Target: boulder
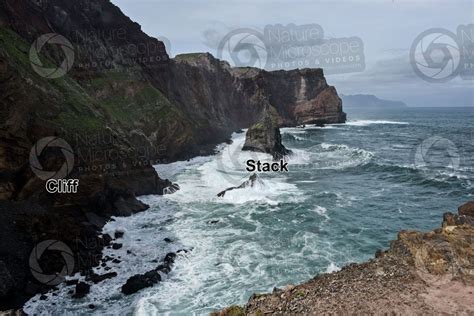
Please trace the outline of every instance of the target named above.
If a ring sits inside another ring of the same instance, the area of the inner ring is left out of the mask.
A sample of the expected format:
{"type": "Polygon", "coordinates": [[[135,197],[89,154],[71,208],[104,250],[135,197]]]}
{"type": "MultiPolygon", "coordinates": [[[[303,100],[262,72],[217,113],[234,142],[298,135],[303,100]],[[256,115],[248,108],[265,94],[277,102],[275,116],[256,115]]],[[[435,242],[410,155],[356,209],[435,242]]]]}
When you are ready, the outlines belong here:
{"type": "Polygon", "coordinates": [[[82,298],[86,296],[90,291],[90,285],[84,282],[79,282],[76,284],[75,291],[75,292],[72,297],[75,298],[82,298]]]}
{"type": "Polygon", "coordinates": [[[121,248],[122,248],[122,244],[120,243],[113,243],[112,245],[112,249],[117,250],[121,248]]]}
{"type": "Polygon", "coordinates": [[[162,272],[166,274],[171,271],[171,267],[174,263],[176,257],[176,253],[171,252],[166,254],[163,260],[163,264],[161,264],[154,269],[143,274],[137,274],[129,278],[126,282],[122,287],[121,290],[125,295],[129,295],[135,293],[143,288],[150,287],[162,280],[159,272],[162,272]]]}
{"type": "Polygon", "coordinates": [[[124,231],[118,230],[114,232],[114,235],[115,239],[118,239],[123,237],[125,233],[124,231]]]}
{"type": "Polygon", "coordinates": [[[138,274],[130,277],[122,287],[121,290],[123,294],[128,295],[135,293],[144,288],[152,286],[160,281],[161,281],[161,276],[157,270],[153,270],[142,274],[138,274]]]}
{"type": "Polygon", "coordinates": [[[474,201],[470,201],[462,205],[458,208],[458,214],[467,216],[474,217],[474,201]]]}
{"type": "Polygon", "coordinates": [[[104,280],[112,278],[117,276],[117,273],[115,272],[110,272],[108,273],[107,273],[100,275],[94,273],[89,276],[86,278],[88,281],[92,281],[95,284],[103,281],[104,280]]]}

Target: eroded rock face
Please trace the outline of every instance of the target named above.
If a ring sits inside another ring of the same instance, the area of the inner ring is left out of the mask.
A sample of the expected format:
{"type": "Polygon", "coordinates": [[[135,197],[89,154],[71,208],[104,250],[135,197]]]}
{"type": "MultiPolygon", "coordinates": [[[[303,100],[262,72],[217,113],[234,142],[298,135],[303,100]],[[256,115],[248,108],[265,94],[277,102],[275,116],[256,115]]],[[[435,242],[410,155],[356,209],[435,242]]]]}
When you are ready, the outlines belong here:
{"type": "Polygon", "coordinates": [[[281,141],[281,136],[276,118],[270,114],[270,111],[264,113],[263,119],[250,127],[247,132],[245,142],[242,150],[247,151],[256,151],[271,154],[275,160],[280,159],[290,154],[292,152],[284,147],[281,141]]]}

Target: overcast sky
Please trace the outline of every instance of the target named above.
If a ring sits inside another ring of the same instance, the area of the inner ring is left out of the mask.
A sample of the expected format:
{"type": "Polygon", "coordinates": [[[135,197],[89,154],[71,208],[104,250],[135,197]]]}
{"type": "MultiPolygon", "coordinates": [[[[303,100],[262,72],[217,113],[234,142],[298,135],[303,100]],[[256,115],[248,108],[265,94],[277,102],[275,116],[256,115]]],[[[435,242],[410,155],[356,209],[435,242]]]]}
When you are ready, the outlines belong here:
{"type": "Polygon", "coordinates": [[[262,33],[266,26],[280,24],[285,26],[291,23],[296,25],[319,24],[322,28],[326,39],[357,37],[362,40],[365,65],[362,71],[340,74],[326,74],[329,84],[335,85],[340,94],[374,94],[382,98],[405,101],[409,106],[474,106],[474,80],[462,79],[459,75],[443,83],[425,81],[416,75],[410,62],[410,47],[417,36],[424,31],[434,28],[442,28],[455,33],[459,25],[467,25],[474,22],[474,0],[420,1],[381,0],[377,1],[321,1],[307,0],[267,1],[263,0],[241,1],[205,1],[113,0],[131,19],[139,23],[147,34],[158,38],[165,37],[168,51],[173,55],[188,52],[209,52],[215,56],[219,55],[217,46],[228,32],[241,28],[250,28],[262,33]]]}

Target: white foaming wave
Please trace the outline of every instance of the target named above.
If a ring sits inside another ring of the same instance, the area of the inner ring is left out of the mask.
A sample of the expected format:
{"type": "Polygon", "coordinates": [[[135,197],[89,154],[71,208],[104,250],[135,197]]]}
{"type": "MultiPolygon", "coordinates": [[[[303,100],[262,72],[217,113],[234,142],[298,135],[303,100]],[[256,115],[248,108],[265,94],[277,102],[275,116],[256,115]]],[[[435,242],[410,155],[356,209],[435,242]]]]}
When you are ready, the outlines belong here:
{"type": "Polygon", "coordinates": [[[190,167],[204,163],[212,159],[212,156],[198,156],[186,161],[178,161],[166,164],[158,164],[153,166],[156,171],[160,177],[160,178],[165,179],[169,179],[173,181],[175,176],[184,170],[190,167]]]}
{"type": "Polygon", "coordinates": [[[334,169],[338,170],[367,164],[372,159],[374,155],[372,152],[359,148],[355,148],[342,144],[337,144],[321,143],[319,146],[323,151],[312,152],[313,159],[317,161],[315,163],[317,169],[334,169]]]}
{"type": "MultiPolygon", "coordinates": [[[[177,243],[170,244],[163,240],[166,236],[175,239],[171,232],[162,229],[164,222],[174,213],[169,202],[159,197],[150,195],[139,199],[154,206],[146,211],[135,214],[129,217],[113,217],[113,221],[108,222],[103,228],[102,232],[113,236],[116,230],[126,231],[122,238],[116,241],[122,244],[122,248],[116,250],[104,248],[103,255],[119,259],[119,263],[108,262],[107,266],[112,269],[108,270],[100,266],[93,268],[94,272],[101,275],[107,272],[117,272],[117,276],[92,286],[86,298],[80,300],[71,298],[69,292],[73,287],[61,284],[55,292],[56,296],[48,294],[46,300],[39,300],[37,295],[25,304],[24,309],[28,314],[37,315],[76,315],[80,314],[109,315],[130,314],[133,310],[133,306],[139,303],[138,298],[148,295],[151,288],[140,291],[140,296],[125,299],[120,289],[129,277],[138,273],[144,273],[156,267],[157,263],[152,260],[161,261],[167,252],[174,252],[185,247],[177,243]],[[96,309],[91,309],[87,306],[91,303],[95,305],[96,309]]],[[[77,274],[69,278],[84,281],[85,277],[77,274]]],[[[83,261],[90,258],[82,258],[83,261]]],[[[91,243],[90,247],[95,246],[91,243]]],[[[165,280],[166,276],[162,275],[165,280]]]]}
{"type": "Polygon", "coordinates": [[[340,127],[340,126],[345,124],[331,124],[323,126],[308,125],[304,127],[290,127],[280,128],[280,132],[282,133],[295,134],[302,134],[306,133],[306,131],[310,130],[314,130],[335,129],[340,127]]]}
{"type": "Polygon", "coordinates": [[[290,168],[291,168],[291,164],[304,165],[311,163],[311,153],[305,150],[297,149],[291,149],[292,153],[292,154],[288,156],[288,160],[290,164],[290,168]]]}
{"type": "Polygon", "coordinates": [[[295,186],[284,182],[275,182],[275,178],[271,182],[263,179],[263,183],[256,183],[253,187],[249,187],[241,189],[228,191],[222,198],[214,197],[213,202],[222,203],[243,204],[249,202],[255,202],[264,204],[277,205],[280,201],[281,194],[287,194],[291,192],[298,194],[300,193],[295,186]]]}
{"type": "MultiPolygon", "coordinates": [[[[243,231],[237,227],[227,227],[219,229],[206,225],[198,225],[194,222],[180,220],[171,224],[171,229],[177,233],[177,237],[193,248],[192,254],[187,261],[183,260],[178,260],[169,278],[160,283],[159,287],[154,288],[150,291],[151,295],[145,298],[135,306],[135,315],[148,315],[158,308],[161,314],[173,314],[176,302],[183,301],[183,307],[182,314],[209,314],[209,309],[217,310],[225,307],[217,304],[224,302],[245,301],[245,291],[229,290],[228,283],[237,281],[247,283],[249,287],[253,285],[254,280],[266,276],[262,270],[262,264],[255,266],[255,262],[261,262],[261,257],[270,255],[262,247],[262,243],[241,239],[240,235],[253,234],[257,240],[260,232],[258,227],[253,231],[243,231]],[[216,300],[215,293],[219,293],[220,300],[216,300]],[[219,244],[227,240],[225,245],[219,244]]],[[[249,218],[248,214],[250,210],[231,207],[226,215],[224,210],[220,210],[218,215],[237,217],[241,220],[249,218]]],[[[182,209],[177,211],[179,217],[183,216],[201,218],[206,215],[202,214],[202,209],[186,206],[182,209]]]]}
{"type": "Polygon", "coordinates": [[[381,120],[355,120],[353,121],[349,121],[343,124],[339,124],[341,125],[356,126],[366,126],[374,124],[386,124],[403,125],[407,125],[410,123],[406,122],[397,121],[381,120]]]}
{"type": "Polygon", "coordinates": [[[331,125],[319,126],[311,126],[305,127],[305,129],[310,130],[330,129],[334,129],[338,128],[339,124],[329,124],[331,125]]]}
{"type": "Polygon", "coordinates": [[[307,139],[303,137],[295,136],[297,135],[292,135],[292,137],[298,141],[306,141],[307,139]]]}
{"type": "Polygon", "coordinates": [[[332,261],[326,269],[326,273],[331,273],[339,271],[341,269],[333,262],[332,261]]]}
{"type": "Polygon", "coordinates": [[[301,128],[280,128],[281,133],[284,134],[304,134],[306,133],[305,128],[299,127],[301,128]]]}
{"type": "Polygon", "coordinates": [[[321,215],[324,215],[327,211],[327,209],[323,207],[319,206],[315,206],[317,207],[313,210],[317,213],[321,215]]]}
{"type": "Polygon", "coordinates": [[[291,196],[298,196],[302,195],[295,184],[286,182],[286,178],[283,173],[259,175],[260,180],[252,187],[233,190],[226,192],[224,197],[217,197],[218,193],[229,188],[238,186],[249,179],[250,173],[245,170],[247,160],[251,159],[266,162],[273,162],[272,158],[269,154],[246,151],[241,150],[245,141],[245,134],[233,134],[232,144],[222,146],[221,151],[216,155],[209,158],[196,160],[192,163],[187,163],[180,166],[181,172],[175,176],[175,180],[180,186],[180,190],[170,195],[166,195],[164,198],[183,203],[204,202],[240,204],[252,202],[271,204],[277,204],[284,201],[291,196]]]}
{"type": "MultiPolygon", "coordinates": [[[[180,161],[164,164],[158,164],[153,166],[157,172],[160,177],[164,179],[168,179],[172,180],[175,176],[187,169],[193,168],[215,159],[215,156],[209,155],[211,156],[197,156],[188,160],[180,161]]],[[[245,140],[245,129],[243,133],[233,133],[231,137],[232,140],[237,140],[238,144],[233,144],[233,148],[242,145],[245,140]]],[[[218,154],[223,152],[226,148],[232,146],[225,143],[223,143],[216,146],[215,150],[218,154]]]]}

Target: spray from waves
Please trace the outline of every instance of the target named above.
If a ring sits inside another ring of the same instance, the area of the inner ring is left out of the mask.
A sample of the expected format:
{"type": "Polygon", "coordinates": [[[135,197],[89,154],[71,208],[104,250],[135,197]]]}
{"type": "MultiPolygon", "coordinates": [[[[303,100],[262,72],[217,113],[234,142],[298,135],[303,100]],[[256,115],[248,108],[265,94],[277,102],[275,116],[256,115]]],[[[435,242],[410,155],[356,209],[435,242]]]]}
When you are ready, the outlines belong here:
{"type": "Polygon", "coordinates": [[[332,261],[328,267],[327,266],[326,273],[331,273],[339,271],[341,269],[333,262],[332,261]]]}
{"type": "MultiPolygon", "coordinates": [[[[245,140],[245,135],[234,133],[232,137],[233,143],[221,147],[217,155],[211,158],[205,157],[196,158],[188,162],[176,162],[167,169],[179,170],[180,174],[176,176],[172,174],[171,179],[179,184],[181,189],[172,195],[166,196],[171,200],[182,203],[198,202],[210,202],[220,204],[243,204],[251,202],[274,205],[289,199],[301,201],[305,199],[294,183],[288,183],[285,174],[260,174],[259,179],[254,186],[229,191],[222,197],[217,197],[218,193],[228,188],[238,186],[249,178],[249,172],[245,169],[247,160],[251,159],[266,162],[273,162],[270,154],[241,151],[245,140]]],[[[157,169],[163,168],[157,165],[157,169]]]]}
{"type": "Polygon", "coordinates": [[[384,124],[403,125],[407,125],[410,123],[406,122],[397,121],[381,120],[356,120],[352,121],[349,121],[342,125],[351,126],[366,126],[374,124],[384,124]]]}

